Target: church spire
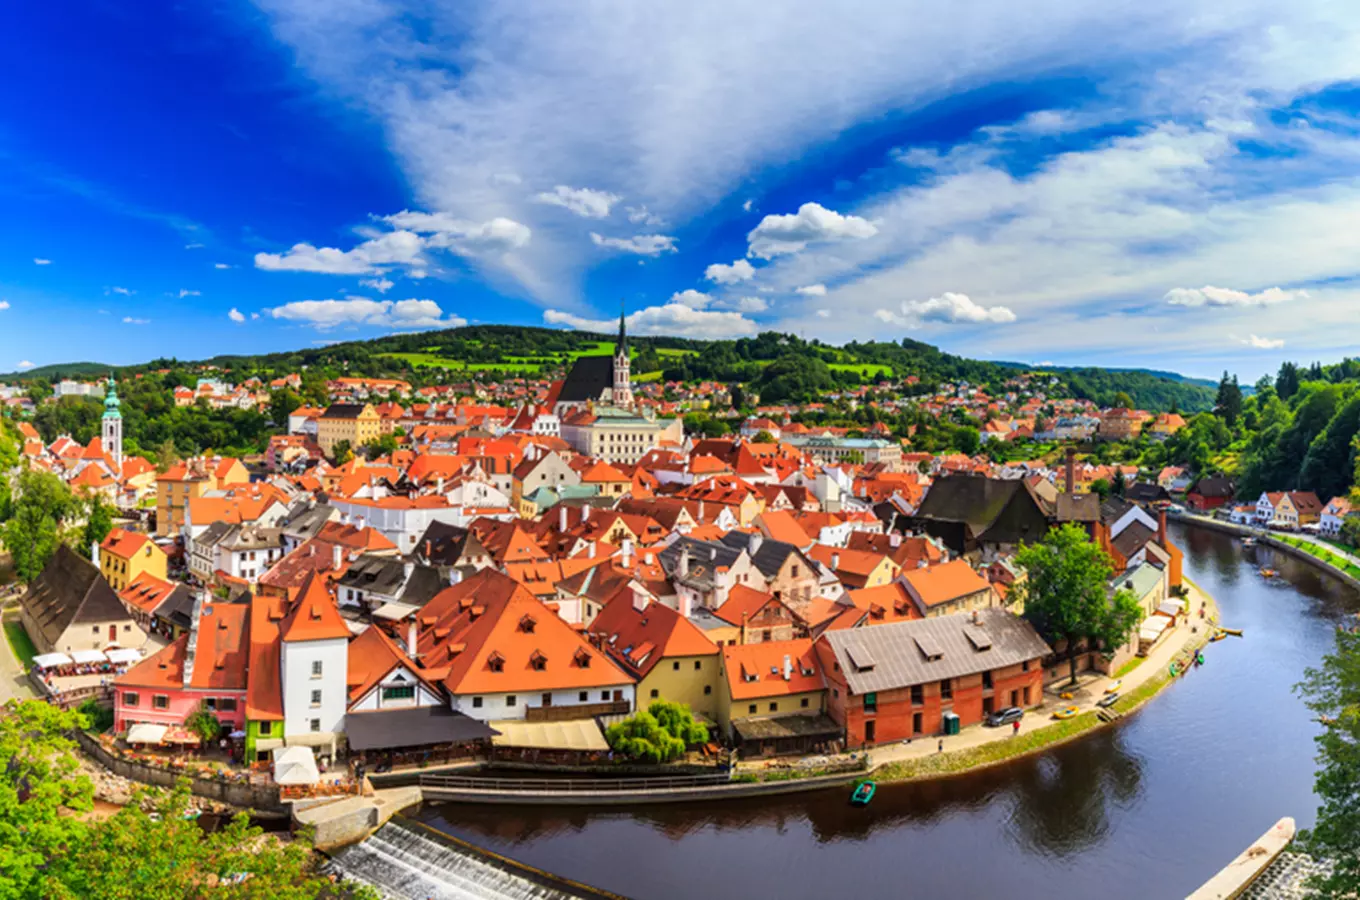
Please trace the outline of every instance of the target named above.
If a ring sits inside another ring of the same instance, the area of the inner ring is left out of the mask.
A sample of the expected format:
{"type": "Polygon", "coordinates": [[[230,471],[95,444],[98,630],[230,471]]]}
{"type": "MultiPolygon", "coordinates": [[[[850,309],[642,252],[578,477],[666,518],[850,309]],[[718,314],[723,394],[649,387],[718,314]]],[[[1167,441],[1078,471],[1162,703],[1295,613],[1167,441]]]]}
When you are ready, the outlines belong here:
{"type": "Polygon", "coordinates": [[[619,336],[616,351],[616,355],[626,355],[628,350],[626,332],[625,309],[625,301],[621,299],[620,308],[621,306],[619,329],[619,336]]]}

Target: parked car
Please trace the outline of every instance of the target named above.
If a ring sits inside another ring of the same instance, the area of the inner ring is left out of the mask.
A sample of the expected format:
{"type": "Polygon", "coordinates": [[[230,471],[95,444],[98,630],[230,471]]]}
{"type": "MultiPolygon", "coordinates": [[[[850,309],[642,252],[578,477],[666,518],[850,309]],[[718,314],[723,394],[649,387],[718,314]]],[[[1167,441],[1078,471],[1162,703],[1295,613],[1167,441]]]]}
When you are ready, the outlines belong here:
{"type": "Polygon", "coordinates": [[[993,712],[986,717],[985,724],[992,727],[1004,726],[1020,720],[1024,714],[1023,710],[1017,707],[1009,707],[993,712]]]}
{"type": "Polygon", "coordinates": [[[1118,693],[1108,693],[1095,703],[1097,706],[1105,708],[1111,707],[1116,702],[1117,702],[1120,696],[1118,693]]]}

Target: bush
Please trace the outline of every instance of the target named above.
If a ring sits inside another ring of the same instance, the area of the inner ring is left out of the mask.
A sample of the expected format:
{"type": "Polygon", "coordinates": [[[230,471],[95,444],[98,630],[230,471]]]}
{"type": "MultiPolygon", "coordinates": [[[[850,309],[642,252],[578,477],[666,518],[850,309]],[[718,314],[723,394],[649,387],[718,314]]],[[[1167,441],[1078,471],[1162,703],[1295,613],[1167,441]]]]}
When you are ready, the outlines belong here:
{"type": "Polygon", "coordinates": [[[658,700],[650,705],[648,709],[610,727],[607,733],[608,742],[613,750],[637,761],[658,764],[671,761],[683,755],[688,745],[704,743],[709,739],[707,729],[694,720],[688,705],[658,700]]]}
{"type": "Polygon", "coordinates": [[[100,705],[92,698],[88,698],[76,709],[84,718],[86,730],[103,733],[111,729],[114,723],[114,713],[112,709],[100,705]]]}

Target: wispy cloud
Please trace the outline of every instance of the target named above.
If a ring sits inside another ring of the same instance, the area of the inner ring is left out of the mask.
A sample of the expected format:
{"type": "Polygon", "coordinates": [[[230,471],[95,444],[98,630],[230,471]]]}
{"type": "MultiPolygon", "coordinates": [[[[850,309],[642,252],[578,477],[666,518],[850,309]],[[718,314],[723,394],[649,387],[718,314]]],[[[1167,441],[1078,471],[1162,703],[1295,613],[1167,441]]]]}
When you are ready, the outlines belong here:
{"type": "MultiPolygon", "coordinates": [[[[700,338],[719,338],[755,334],[758,329],[755,323],[737,312],[723,312],[699,309],[680,303],[670,303],[638,310],[625,318],[630,333],[641,335],[670,335],[700,338]]],[[[565,325],[574,329],[608,333],[618,325],[616,320],[593,319],[550,308],[544,314],[544,322],[551,325],[565,325]]]]}
{"type": "Polygon", "coordinates": [[[138,318],[129,316],[125,316],[122,320],[123,324],[140,325],[146,325],[150,324],[151,320],[146,318],[138,318]]]}
{"type": "MultiPolygon", "coordinates": [[[[574,188],[558,184],[552,191],[539,193],[535,198],[537,202],[563,207],[584,218],[608,218],[612,205],[622,199],[619,195],[587,188],[574,188]]],[[[643,207],[643,220],[649,216],[643,207]]],[[[630,221],[643,221],[633,219],[630,214],[630,221]]]]}
{"type": "Polygon", "coordinates": [[[644,256],[656,257],[663,253],[677,253],[676,238],[664,235],[639,235],[628,238],[606,237],[591,231],[590,238],[596,246],[644,256]]]}
{"type": "Polygon", "coordinates": [[[52,259],[34,257],[33,262],[34,264],[40,266],[46,266],[52,263],[52,259]]]}
{"type": "Polygon", "coordinates": [[[297,301],[266,309],[265,313],[273,318],[311,326],[323,330],[346,325],[401,329],[456,327],[467,324],[466,320],[457,315],[446,315],[434,300],[412,299],[398,301],[376,300],[360,297],[350,297],[342,299],[308,300],[297,301]]]}
{"type": "Polygon", "coordinates": [[[179,299],[184,299],[190,297],[194,297],[201,296],[201,292],[197,290],[185,289],[180,289],[177,295],[179,299]]]}
{"type": "Polygon", "coordinates": [[[228,318],[232,321],[239,324],[246,321],[246,316],[234,307],[228,311],[228,318]]]}
{"type": "Polygon", "coordinates": [[[18,365],[15,367],[20,370],[25,370],[30,369],[35,367],[34,363],[28,360],[23,360],[16,364],[18,365]]]}
{"type": "Polygon", "coordinates": [[[6,300],[0,298],[0,311],[7,310],[11,308],[10,303],[6,300]]]}
{"type": "Polygon", "coordinates": [[[1252,334],[1241,341],[1241,343],[1255,349],[1277,349],[1282,348],[1285,344],[1284,339],[1274,339],[1262,337],[1252,334]]]}
{"type": "Polygon", "coordinates": [[[112,286],[105,289],[105,294],[108,295],[112,294],[114,295],[131,296],[135,294],[135,290],[119,286],[112,286]]]}

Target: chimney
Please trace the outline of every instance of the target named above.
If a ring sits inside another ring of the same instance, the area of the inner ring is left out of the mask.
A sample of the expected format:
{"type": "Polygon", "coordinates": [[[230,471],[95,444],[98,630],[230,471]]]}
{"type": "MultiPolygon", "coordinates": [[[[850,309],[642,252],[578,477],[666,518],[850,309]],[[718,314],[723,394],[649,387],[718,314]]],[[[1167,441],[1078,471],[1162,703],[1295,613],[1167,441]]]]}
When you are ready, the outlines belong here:
{"type": "Polygon", "coordinates": [[[833,553],[831,556],[831,565],[830,567],[833,572],[838,571],[840,558],[838,553],[833,553]]]}
{"type": "Polygon", "coordinates": [[[785,654],[783,658],[783,677],[785,681],[791,681],[792,671],[792,663],[790,654],[785,654]]]}
{"type": "Polygon", "coordinates": [[[355,517],[355,526],[358,531],[362,532],[366,526],[366,517],[362,516],[355,517]]]}
{"type": "Polygon", "coordinates": [[[1167,511],[1165,507],[1160,507],[1158,513],[1158,529],[1157,534],[1158,542],[1164,549],[1169,547],[1167,535],[1167,511]]]}
{"type": "Polygon", "coordinates": [[[341,568],[343,559],[343,550],[339,544],[333,544],[332,547],[333,553],[332,555],[333,569],[338,571],[341,568]]]}
{"type": "Polygon", "coordinates": [[[436,485],[436,493],[443,496],[444,490],[444,478],[441,476],[437,478],[436,485]]]}
{"type": "Polygon", "coordinates": [[[408,625],[407,646],[407,654],[410,659],[414,661],[417,657],[418,643],[418,630],[417,617],[413,615],[408,625]]]}
{"type": "Polygon", "coordinates": [[[900,547],[902,543],[902,536],[900,532],[893,531],[889,536],[889,543],[890,547],[895,549],[900,547]]]}
{"type": "Polygon", "coordinates": [[[680,577],[686,577],[689,571],[690,559],[689,547],[686,543],[682,547],[677,568],[677,571],[680,577]]]}
{"type": "Polygon", "coordinates": [[[406,561],[404,564],[404,580],[407,581],[412,577],[415,567],[415,563],[412,561],[406,561]]]}
{"type": "Polygon", "coordinates": [[[972,623],[975,625],[979,625],[981,624],[979,611],[975,608],[972,612],[972,623]]]}
{"type": "Polygon", "coordinates": [[[625,538],[622,543],[622,568],[627,569],[631,567],[633,548],[633,539],[625,538]]]}
{"type": "Polygon", "coordinates": [[[758,533],[751,533],[748,543],[749,551],[753,557],[758,552],[762,545],[764,539],[762,535],[758,533]]]}
{"type": "Polygon", "coordinates": [[[588,544],[588,558],[594,559],[596,555],[596,543],[593,541],[588,544]]]}
{"type": "Polygon", "coordinates": [[[1074,490],[1075,471],[1075,457],[1076,453],[1075,448],[1069,446],[1066,450],[1065,459],[1065,491],[1071,494],[1074,490]]]}
{"type": "Polygon", "coordinates": [[[425,557],[427,562],[431,560],[432,554],[432,540],[425,540],[425,557]]]}
{"type": "Polygon", "coordinates": [[[641,612],[645,611],[650,601],[648,595],[642,592],[633,592],[633,605],[636,611],[641,612]]]}
{"type": "Polygon", "coordinates": [[[565,533],[568,528],[568,511],[565,504],[559,504],[559,514],[558,531],[565,533]]]}
{"type": "Polygon", "coordinates": [[[91,546],[91,561],[97,570],[100,566],[100,545],[98,541],[92,541],[91,546]]]}
{"type": "Polygon", "coordinates": [[[590,503],[588,501],[583,504],[581,511],[581,518],[582,522],[588,521],[590,517],[591,507],[590,503]]]}
{"type": "Polygon", "coordinates": [[[742,645],[747,645],[748,627],[748,623],[749,613],[743,612],[742,614],[739,637],[740,643],[742,645]]]}

